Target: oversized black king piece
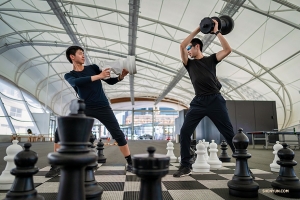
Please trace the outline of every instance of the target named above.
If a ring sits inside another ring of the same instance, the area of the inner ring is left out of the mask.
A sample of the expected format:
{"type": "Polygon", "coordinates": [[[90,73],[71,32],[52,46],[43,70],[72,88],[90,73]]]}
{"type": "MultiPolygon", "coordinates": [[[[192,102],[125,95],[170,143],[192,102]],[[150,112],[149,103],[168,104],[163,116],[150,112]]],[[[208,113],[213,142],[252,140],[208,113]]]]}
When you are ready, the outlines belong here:
{"type": "Polygon", "coordinates": [[[96,162],[98,156],[94,153],[92,153],[88,147],[91,144],[89,143],[90,133],[95,119],[86,116],[84,113],[85,105],[83,100],[77,99],[72,101],[70,107],[70,113],[68,116],[58,117],[58,130],[60,141],[60,147],[57,152],[52,153],[48,154],[49,163],[53,165],[60,166],[61,170],[60,183],[58,193],[57,200],[82,200],[86,199],[84,184],[85,181],[84,172],[85,167],[96,162]]]}
{"type": "Polygon", "coordinates": [[[258,196],[259,185],[255,182],[254,182],[252,177],[251,176],[247,161],[251,156],[251,154],[247,153],[247,149],[249,142],[249,140],[247,136],[242,132],[243,130],[244,129],[240,128],[237,133],[234,137],[232,141],[235,148],[235,152],[233,153],[232,157],[236,158],[236,166],[233,178],[227,184],[229,188],[229,194],[233,196],[247,198],[253,198],[258,196]]]}

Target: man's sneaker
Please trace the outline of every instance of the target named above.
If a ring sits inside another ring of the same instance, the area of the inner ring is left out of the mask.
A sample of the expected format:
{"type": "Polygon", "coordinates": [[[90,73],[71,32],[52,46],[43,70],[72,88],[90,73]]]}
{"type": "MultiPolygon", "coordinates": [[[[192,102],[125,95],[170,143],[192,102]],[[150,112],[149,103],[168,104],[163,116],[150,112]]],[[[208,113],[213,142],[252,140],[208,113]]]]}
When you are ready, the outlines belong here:
{"type": "Polygon", "coordinates": [[[176,171],[173,175],[173,177],[182,177],[187,176],[191,174],[192,174],[191,171],[190,167],[180,166],[180,167],[177,172],[176,171]]]}
{"type": "Polygon", "coordinates": [[[126,170],[126,171],[131,172],[133,171],[133,166],[128,164],[127,163],[126,170]]]}
{"type": "Polygon", "coordinates": [[[55,167],[52,166],[51,168],[45,175],[46,178],[54,177],[59,175],[60,173],[60,168],[55,166],[55,167]]]}

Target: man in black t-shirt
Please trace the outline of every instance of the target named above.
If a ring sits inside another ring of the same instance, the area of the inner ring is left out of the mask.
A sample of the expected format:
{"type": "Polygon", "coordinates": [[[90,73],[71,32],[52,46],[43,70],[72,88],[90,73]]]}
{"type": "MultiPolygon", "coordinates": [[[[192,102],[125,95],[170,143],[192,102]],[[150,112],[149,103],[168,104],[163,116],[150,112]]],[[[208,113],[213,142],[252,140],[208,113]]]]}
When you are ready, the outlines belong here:
{"type": "Polygon", "coordinates": [[[180,139],[181,165],[178,171],[173,174],[174,177],[180,177],[192,174],[191,173],[190,158],[190,152],[191,136],[198,124],[205,116],[209,117],[216,126],[220,132],[225,138],[234,153],[234,147],[232,143],[232,139],[234,135],[233,128],[231,124],[226,106],[226,102],[219,91],[221,86],[216,77],[216,65],[223,59],[231,53],[231,48],[226,40],[218,30],[218,22],[214,20],[215,24],[213,32],[218,38],[223,49],[215,54],[205,57],[202,53],[203,44],[201,40],[197,38],[193,38],[200,32],[200,27],[193,31],[180,45],[181,59],[189,74],[196,95],[190,104],[190,108],[186,115],[183,125],[180,132],[180,139]]]}
{"type": "MultiPolygon", "coordinates": [[[[103,90],[102,81],[104,81],[109,84],[113,85],[123,80],[126,75],[128,74],[128,70],[124,69],[119,76],[114,78],[110,78],[110,69],[108,68],[101,71],[96,64],[85,66],[83,65],[85,60],[84,51],[81,47],[77,46],[70,46],[66,51],[66,56],[69,61],[73,66],[73,70],[65,74],[64,78],[75,90],[79,97],[85,101],[85,112],[86,116],[92,117],[98,119],[108,130],[117,143],[121,152],[124,156],[128,164],[126,167],[126,170],[132,172],[132,161],[129,148],[124,134],[121,130],[118,122],[110,106],[107,98],[103,90]]],[[[51,166],[50,171],[44,176],[49,177],[55,176],[60,172],[56,166],[51,166]]],[[[55,137],[54,152],[59,147],[58,142],[59,142],[58,133],[56,131],[55,137]]]]}

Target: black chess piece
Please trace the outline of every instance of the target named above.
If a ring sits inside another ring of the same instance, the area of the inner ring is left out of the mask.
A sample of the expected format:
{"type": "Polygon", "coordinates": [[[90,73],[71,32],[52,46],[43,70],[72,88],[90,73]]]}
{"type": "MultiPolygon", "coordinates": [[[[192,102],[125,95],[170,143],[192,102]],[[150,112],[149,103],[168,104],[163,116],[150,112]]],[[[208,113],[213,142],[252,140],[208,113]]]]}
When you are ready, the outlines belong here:
{"type": "Polygon", "coordinates": [[[77,99],[76,100],[72,100],[70,108],[70,113],[68,116],[58,117],[57,121],[58,123],[58,130],[60,141],[60,147],[56,152],[48,154],[49,163],[53,165],[60,166],[61,173],[59,189],[58,190],[57,200],[64,200],[68,199],[73,200],[80,200],[85,199],[85,191],[84,184],[85,180],[84,175],[84,168],[89,165],[97,161],[97,154],[90,152],[90,148],[87,148],[90,144],[89,140],[90,134],[94,121],[94,118],[86,117],[84,113],[85,105],[83,100],[77,99]]]}
{"type": "MultiPolygon", "coordinates": [[[[85,188],[85,192],[86,200],[100,200],[103,193],[103,189],[95,180],[94,170],[97,169],[98,164],[96,160],[95,162],[87,166],[86,165],[85,172],[85,184],[84,182],[85,188]]],[[[90,144],[90,151],[93,153],[95,153],[94,148],[96,147],[92,145],[93,143],[90,144]]],[[[91,140],[89,141],[91,142],[91,140]]]]}
{"type": "Polygon", "coordinates": [[[191,140],[190,151],[190,158],[189,162],[191,167],[193,163],[194,164],[197,157],[197,154],[195,153],[196,151],[196,147],[197,143],[195,139],[193,139],[191,140]]]}
{"type": "Polygon", "coordinates": [[[292,150],[286,146],[289,146],[285,143],[282,144],[283,148],[279,150],[277,154],[280,159],[276,163],[281,166],[280,167],[279,176],[271,184],[274,190],[274,194],[278,195],[279,196],[290,198],[300,198],[300,184],[299,179],[296,175],[294,170],[293,167],[297,165],[297,161],[293,160],[295,155],[293,150],[292,150]]]}
{"type": "Polygon", "coordinates": [[[251,176],[247,161],[251,156],[251,154],[247,153],[247,149],[249,142],[249,138],[242,132],[243,130],[244,129],[240,128],[237,133],[234,137],[232,141],[235,148],[235,151],[232,156],[237,159],[236,160],[236,166],[232,180],[228,181],[227,186],[228,184],[229,190],[229,194],[233,196],[247,198],[253,198],[258,196],[259,185],[255,182],[254,182],[252,177],[251,176]]]}
{"type": "Polygon", "coordinates": [[[37,192],[34,187],[33,177],[34,173],[35,175],[39,170],[35,165],[38,159],[36,152],[30,150],[31,144],[32,143],[25,143],[24,146],[25,150],[24,150],[20,152],[15,156],[14,160],[16,167],[11,170],[11,175],[15,175],[15,179],[12,185],[10,190],[7,192],[5,200],[18,200],[22,199],[31,200],[44,200],[43,196],[37,194],[37,192]]]}
{"type": "Polygon", "coordinates": [[[231,161],[231,157],[229,157],[226,150],[228,149],[227,146],[227,144],[225,140],[222,140],[221,147],[220,149],[222,150],[221,154],[219,156],[219,160],[223,162],[229,162],[231,161]]]}
{"type": "Polygon", "coordinates": [[[98,157],[98,163],[106,163],[106,159],[104,155],[103,154],[104,144],[101,139],[100,139],[98,143],[97,142],[98,157]]]}
{"type": "Polygon", "coordinates": [[[133,163],[133,171],[137,176],[141,178],[141,183],[139,196],[139,200],[162,200],[161,178],[167,174],[169,170],[170,157],[162,154],[154,154],[155,150],[155,147],[148,147],[147,150],[149,154],[141,154],[133,155],[132,159],[133,163]]]}

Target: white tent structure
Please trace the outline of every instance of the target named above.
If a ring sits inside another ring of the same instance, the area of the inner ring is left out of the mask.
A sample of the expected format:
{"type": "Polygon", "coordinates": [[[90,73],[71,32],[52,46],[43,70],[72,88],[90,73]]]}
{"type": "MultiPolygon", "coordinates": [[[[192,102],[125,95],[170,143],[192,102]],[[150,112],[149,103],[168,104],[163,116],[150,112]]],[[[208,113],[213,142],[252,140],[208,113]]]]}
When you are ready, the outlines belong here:
{"type": "MultiPolygon", "coordinates": [[[[111,86],[104,83],[104,88],[107,96],[110,100],[114,109],[122,107],[130,109],[146,103],[151,106],[155,106],[165,103],[178,108],[187,108],[194,95],[194,91],[187,73],[181,62],[179,51],[179,45],[182,40],[199,25],[200,21],[205,17],[228,15],[234,19],[235,26],[232,32],[225,36],[232,48],[232,53],[217,66],[217,75],[223,86],[221,91],[225,99],[236,100],[271,100],[276,101],[279,129],[299,124],[300,114],[300,1],[294,0],[162,0],[71,0],[0,0],[0,79],[8,81],[32,95],[44,105],[60,115],[67,114],[70,101],[76,97],[73,89],[64,79],[64,74],[72,70],[72,66],[65,57],[65,49],[73,44],[82,46],[85,50],[86,58],[86,64],[94,63],[99,65],[102,60],[110,61],[132,55],[136,57],[137,74],[126,77],[121,83],[111,86]]],[[[201,33],[197,36],[204,41],[204,54],[209,55],[222,49],[218,40],[214,35],[205,35],[201,33]]]]}

